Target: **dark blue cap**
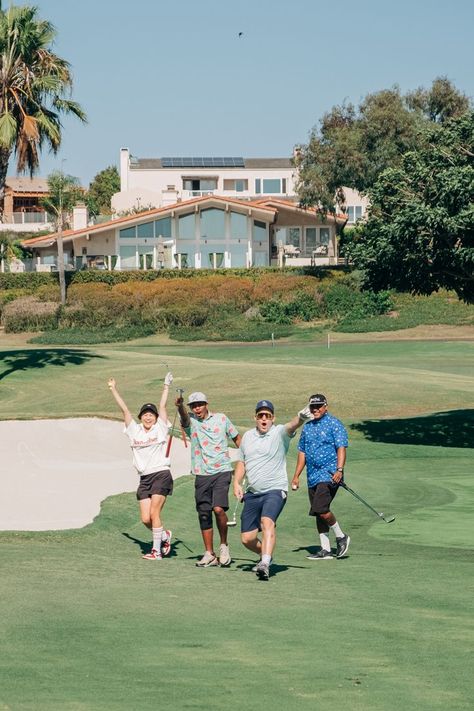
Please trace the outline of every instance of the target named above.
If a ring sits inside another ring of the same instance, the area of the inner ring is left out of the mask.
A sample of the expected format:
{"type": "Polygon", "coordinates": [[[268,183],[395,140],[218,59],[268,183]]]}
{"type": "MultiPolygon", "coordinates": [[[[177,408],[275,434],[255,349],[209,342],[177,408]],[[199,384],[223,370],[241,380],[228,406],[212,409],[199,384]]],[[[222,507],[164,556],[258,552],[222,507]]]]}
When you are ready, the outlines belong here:
{"type": "Polygon", "coordinates": [[[264,409],[269,410],[273,415],[274,411],[274,407],[272,403],[268,400],[260,400],[256,405],[255,411],[256,413],[264,409]]]}

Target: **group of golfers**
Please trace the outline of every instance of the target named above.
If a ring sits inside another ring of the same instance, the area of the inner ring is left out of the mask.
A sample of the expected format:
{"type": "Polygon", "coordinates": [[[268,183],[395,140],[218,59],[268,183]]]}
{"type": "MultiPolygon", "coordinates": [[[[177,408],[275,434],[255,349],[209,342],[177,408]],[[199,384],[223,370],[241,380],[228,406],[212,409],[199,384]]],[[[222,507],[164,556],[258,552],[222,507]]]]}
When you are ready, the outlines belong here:
{"type": "MultiPolygon", "coordinates": [[[[243,545],[259,557],[253,570],[260,580],[269,580],[274,547],[276,522],[286,503],[288,492],[286,457],[291,442],[299,428],[303,426],[298,445],[297,463],[291,485],[292,490],[298,490],[300,474],[306,466],[311,516],[315,516],[320,542],[320,551],[307,557],[311,560],[328,560],[345,556],[350,543],[350,537],[344,533],[330,509],[331,503],[343,478],[348,441],[347,432],[342,423],[328,412],[327,400],[323,394],[312,394],[307,405],[287,424],[275,424],[275,406],[268,400],[258,400],[255,409],[255,426],[242,436],[224,413],[210,411],[207,396],[202,391],[189,394],[186,407],[182,395],[175,402],[183,430],[190,442],[191,470],[195,480],[195,501],[205,552],[197,563],[197,567],[229,566],[231,562],[228,540],[228,493],[233,478],[234,497],[243,502],[241,518],[241,538],[243,545]],[[230,439],[240,449],[240,456],[233,473],[229,449],[230,439]],[[213,514],[219,537],[219,549],[214,546],[213,514]],[[336,540],[336,552],[332,554],[329,534],[332,530],[336,540]]],[[[170,468],[170,426],[166,407],[173,376],[167,372],[159,405],[145,403],[140,409],[137,423],[118,391],[113,377],[109,379],[108,386],[124,417],[125,431],[132,449],[134,464],[140,477],[137,494],[142,522],[153,532],[152,550],[142,557],[147,560],[160,560],[170,552],[172,532],[163,525],[162,512],[167,496],[172,494],[173,484],[170,468]]]]}

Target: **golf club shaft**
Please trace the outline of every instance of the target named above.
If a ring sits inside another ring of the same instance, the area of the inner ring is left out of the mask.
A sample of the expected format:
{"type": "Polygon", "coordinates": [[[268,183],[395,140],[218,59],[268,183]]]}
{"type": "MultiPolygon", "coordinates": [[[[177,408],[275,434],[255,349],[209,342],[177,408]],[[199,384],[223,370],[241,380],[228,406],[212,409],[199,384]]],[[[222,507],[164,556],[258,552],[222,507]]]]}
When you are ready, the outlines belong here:
{"type": "Polygon", "coordinates": [[[386,521],[385,517],[374,508],[366,501],[352,489],[343,482],[340,482],[340,485],[350,493],[370,510],[378,517],[386,521]]]}
{"type": "Polygon", "coordinates": [[[170,432],[165,456],[168,457],[170,453],[171,446],[173,435],[175,425],[178,412],[177,408],[176,410],[172,427],[170,432]]]}

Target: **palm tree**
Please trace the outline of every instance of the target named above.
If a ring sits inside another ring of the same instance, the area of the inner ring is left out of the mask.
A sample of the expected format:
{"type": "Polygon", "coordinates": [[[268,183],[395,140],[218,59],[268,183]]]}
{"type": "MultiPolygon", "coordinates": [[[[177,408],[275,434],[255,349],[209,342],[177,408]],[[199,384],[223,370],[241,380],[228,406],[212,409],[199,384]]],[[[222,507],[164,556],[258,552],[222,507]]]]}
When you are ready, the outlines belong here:
{"type": "Polygon", "coordinates": [[[28,6],[10,6],[8,10],[2,10],[0,2],[0,198],[3,194],[8,166],[12,153],[16,153],[18,173],[29,170],[32,175],[39,165],[39,152],[45,144],[56,154],[61,144],[61,115],[74,115],[85,123],[87,117],[79,104],[71,100],[72,76],[69,63],[51,51],[50,46],[56,35],[56,31],[52,24],[37,17],[37,8],[28,6]]]}
{"type": "Polygon", "coordinates": [[[80,187],[78,179],[70,175],[66,175],[61,171],[55,171],[49,175],[47,179],[48,185],[48,196],[42,199],[41,203],[45,210],[54,216],[58,257],[58,266],[61,302],[64,305],[66,301],[66,292],[64,258],[63,245],[63,231],[65,224],[65,216],[70,214],[74,206],[79,200],[83,198],[83,191],[80,187]]]}

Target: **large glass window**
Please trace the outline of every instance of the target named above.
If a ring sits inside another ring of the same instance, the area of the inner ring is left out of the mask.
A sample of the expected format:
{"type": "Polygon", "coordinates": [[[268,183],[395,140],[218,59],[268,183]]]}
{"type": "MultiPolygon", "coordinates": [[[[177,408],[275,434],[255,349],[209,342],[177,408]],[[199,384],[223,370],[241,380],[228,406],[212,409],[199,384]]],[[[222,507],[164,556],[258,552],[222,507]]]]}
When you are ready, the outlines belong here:
{"type": "Polygon", "coordinates": [[[136,237],[136,228],[135,226],[119,230],[119,239],[135,239],[136,237]]]}
{"type": "Polygon", "coordinates": [[[266,253],[266,252],[255,251],[253,255],[253,266],[267,266],[268,264],[268,257],[266,253]]]}
{"type": "Polygon", "coordinates": [[[242,243],[240,244],[234,244],[230,246],[231,267],[247,267],[247,243],[242,243]]]}
{"type": "Polygon", "coordinates": [[[179,269],[186,268],[193,266],[195,266],[190,263],[190,258],[189,260],[190,255],[187,253],[176,253],[174,256],[175,263],[176,265],[179,269]]]}
{"type": "Polygon", "coordinates": [[[301,249],[301,228],[297,227],[289,227],[288,230],[288,244],[290,244],[297,248],[301,249]]]}
{"type": "Polygon", "coordinates": [[[192,214],[180,216],[179,221],[178,238],[181,240],[195,240],[195,215],[193,212],[192,214]]]}
{"type": "Polygon", "coordinates": [[[253,242],[261,242],[265,243],[267,240],[267,228],[266,223],[256,220],[254,220],[253,225],[253,242]]]}
{"type": "Polygon", "coordinates": [[[263,179],[263,194],[274,194],[282,192],[281,187],[281,179],[263,179]]]}
{"type": "Polygon", "coordinates": [[[328,245],[330,240],[330,229],[328,228],[320,228],[320,243],[323,245],[328,245]]]}
{"type": "Polygon", "coordinates": [[[316,248],[317,231],[315,227],[307,227],[305,232],[306,238],[306,252],[310,252],[316,248]]]}
{"type": "Polygon", "coordinates": [[[171,239],[171,217],[166,217],[168,218],[163,218],[155,221],[155,235],[157,238],[161,237],[164,239],[171,239]]]}
{"type": "Polygon", "coordinates": [[[256,194],[286,194],[286,178],[281,179],[279,178],[267,178],[261,179],[259,178],[255,180],[255,190],[256,194]]]}
{"type": "Polygon", "coordinates": [[[222,210],[211,208],[210,209],[202,210],[200,214],[200,226],[201,240],[206,239],[218,239],[225,240],[225,212],[222,210]]]}
{"type": "Polygon", "coordinates": [[[120,259],[121,269],[133,269],[137,267],[136,252],[136,248],[133,246],[121,246],[119,251],[120,259]]]}
{"type": "Polygon", "coordinates": [[[190,178],[183,180],[183,186],[184,190],[195,191],[212,191],[217,189],[217,178],[190,178]]]}
{"type": "Polygon", "coordinates": [[[236,212],[230,212],[230,217],[231,239],[247,239],[247,216],[236,212]]]}
{"type": "Polygon", "coordinates": [[[149,222],[143,224],[137,225],[137,238],[154,238],[154,222],[149,222]]]}
{"type": "Polygon", "coordinates": [[[243,192],[248,190],[248,180],[244,179],[224,179],[224,190],[239,192],[243,192]]]}

